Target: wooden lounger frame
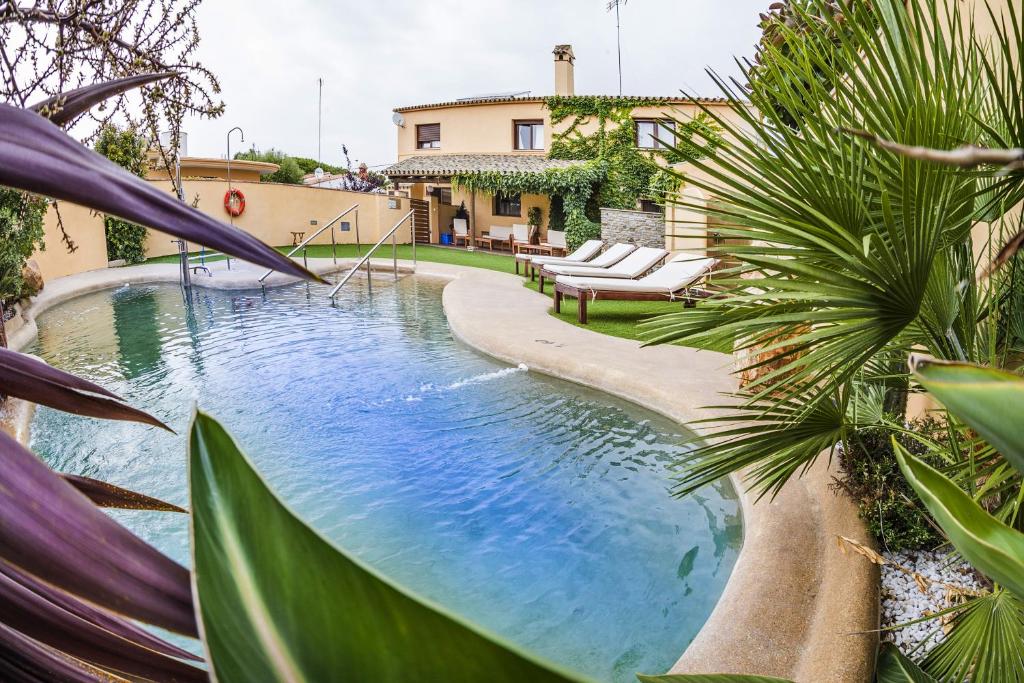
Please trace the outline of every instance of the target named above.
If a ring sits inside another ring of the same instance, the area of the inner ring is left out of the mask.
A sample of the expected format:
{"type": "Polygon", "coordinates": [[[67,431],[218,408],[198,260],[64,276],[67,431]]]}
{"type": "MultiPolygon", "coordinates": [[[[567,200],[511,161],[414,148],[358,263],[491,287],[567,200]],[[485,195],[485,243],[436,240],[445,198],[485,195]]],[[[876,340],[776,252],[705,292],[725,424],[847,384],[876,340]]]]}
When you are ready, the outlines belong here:
{"type": "Polygon", "coordinates": [[[713,293],[705,289],[694,287],[685,287],[671,294],[658,292],[633,292],[610,290],[595,290],[588,288],[581,288],[555,281],[554,308],[555,313],[561,313],[561,304],[564,297],[574,298],[578,299],[578,323],[587,324],[587,307],[588,299],[595,300],[659,301],[682,301],[685,308],[694,308],[699,300],[711,297],[713,293]]]}
{"type": "MultiPolygon", "coordinates": [[[[545,278],[549,279],[553,282],[555,282],[559,274],[547,269],[545,265],[541,265],[539,271],[539,282],[538,289],[540,293],[544,293],[545,278]]],[[[664,258],[633,280],[638,279],[647,275],[664,263],[664,258]]],[[[533,271],[531,268],[531,282],[533,279],[533,271]]],[[[579,275],[575,277],[588,277],[584,275],[579,275]]],[[[610,279],[627,279],[625,278],[607,278],[610,279]]],[[[608,267],[614,267],[615,264],[608,267]]],[[[625,258],[629,258],[628,254],[625,258]]],[[[531,266],[533,265],[531,261],[531,266]]]]}

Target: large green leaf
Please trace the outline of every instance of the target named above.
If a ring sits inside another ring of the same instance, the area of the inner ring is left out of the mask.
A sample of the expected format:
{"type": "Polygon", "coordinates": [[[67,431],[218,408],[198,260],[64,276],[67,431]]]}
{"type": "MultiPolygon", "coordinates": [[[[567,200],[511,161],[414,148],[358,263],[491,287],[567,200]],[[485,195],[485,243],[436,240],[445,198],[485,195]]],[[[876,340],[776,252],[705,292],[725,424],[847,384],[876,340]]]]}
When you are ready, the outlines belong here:
{"type": "Polygon", "coordinates": [[[884,643],[880,649],[877,665],[877,683],[936,683],[936,679],[927,674],[916,664],[903,654],[892,643],[884,643]]]}
{"type": "Polygon", "coordinates": [[[975,430],[994,447],[1019,471],[1024,473],[1024,425],[1021,421],[1021,408],[1024,404],[1024,379],[1016,375],[995,369],[962,363],[953,363],[917,358],[911,361],[916,379],[948,409],[975,430]]]}
{"type": "Polygon", "coordinates": [[[976,568],[1024,598],[1024,534],[1002,523],[983,509],[968,495],[947,477],[909,453],[894,440],[894,450],[902,471],[932,515],[960,553],[976,568]]]}
{"type": "Polygon", "coordinates": [[[195,598],[199,609],[202,635],[213,672],[221,683],[261,681],[317,682],[332,680],[374,681],[557,682],[585,680],[522,652],[401,588],[345,554],[314,532],[275,496],[223,428],[209,416],[197,412],[191,428],[189,461],[190,471],[195,598]]]}
{"type": "Polygon", "coordinates": [[[643,683],[792,683],[786,679],[764,676],[729,674],[667,674],[669,675],[654,676],[638,675],[638,679],[643,683]]]}

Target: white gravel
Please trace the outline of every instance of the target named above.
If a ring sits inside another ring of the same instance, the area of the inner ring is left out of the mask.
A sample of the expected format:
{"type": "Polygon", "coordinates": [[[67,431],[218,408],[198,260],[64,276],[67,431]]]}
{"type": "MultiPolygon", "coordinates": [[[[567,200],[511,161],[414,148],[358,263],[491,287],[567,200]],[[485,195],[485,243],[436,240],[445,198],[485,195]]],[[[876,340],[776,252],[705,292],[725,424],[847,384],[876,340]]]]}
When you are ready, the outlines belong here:
{"type": "MultiPolygon", "coordinates": [[[[882,627],[885,628],[918,619],[943,610],[952,605],[948,588],[937,583],[932,583],[925,594],[913,577],[890,565],[881,566],[882,627]]],[[[968,590],[981,588],[970,565],[965,563],[951,563],[947,554],[927,551],[905,551],[896,553],[882,552],[883,556],[888,560],[920,574],[930,580],[954,585],[968,590]]],[[[927,641],[918,653],[929,651],[943,640],[945,636],[939,620],[929,620],[892,631],[882,631],[882,638],[895,643],[903,653],[908,654],[922,642],[927,641]]]]}

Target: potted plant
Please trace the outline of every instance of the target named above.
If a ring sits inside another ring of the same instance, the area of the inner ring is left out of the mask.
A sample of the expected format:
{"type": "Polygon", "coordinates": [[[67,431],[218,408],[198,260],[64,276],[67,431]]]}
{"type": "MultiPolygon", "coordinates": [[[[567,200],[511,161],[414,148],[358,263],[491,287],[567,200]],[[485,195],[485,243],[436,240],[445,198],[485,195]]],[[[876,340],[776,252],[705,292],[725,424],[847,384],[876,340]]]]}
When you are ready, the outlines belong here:
{"type": "Polygon", "coordinates": [[[530,233],[529,240],[531,244],[539,244],[540,227],[543,219],[542,211],[540,207],[534,206],[529,209],[527,215],[528,224],[530,227],[530,233]]]}

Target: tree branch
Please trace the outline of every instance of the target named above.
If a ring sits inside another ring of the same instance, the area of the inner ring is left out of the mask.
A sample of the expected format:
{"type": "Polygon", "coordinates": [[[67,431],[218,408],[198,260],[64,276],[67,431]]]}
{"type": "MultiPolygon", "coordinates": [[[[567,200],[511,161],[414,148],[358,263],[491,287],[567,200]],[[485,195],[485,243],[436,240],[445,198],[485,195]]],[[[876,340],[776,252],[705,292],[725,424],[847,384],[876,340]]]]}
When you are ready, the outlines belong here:
{"type": "Polygon", "coordinates": [[[967,145],[951,150],[943,150],[918,146],[905,145],[888,140],[867,131],[848,128],[839,128],[838,131],[864,139],[878,147],[908,158],[964,168],[973,168],[983,165],[994,165],[1002,167],[1002,172],[1024,170],[1024,148],[1002,149],[987,148],[974,145],[967,145]]]}

